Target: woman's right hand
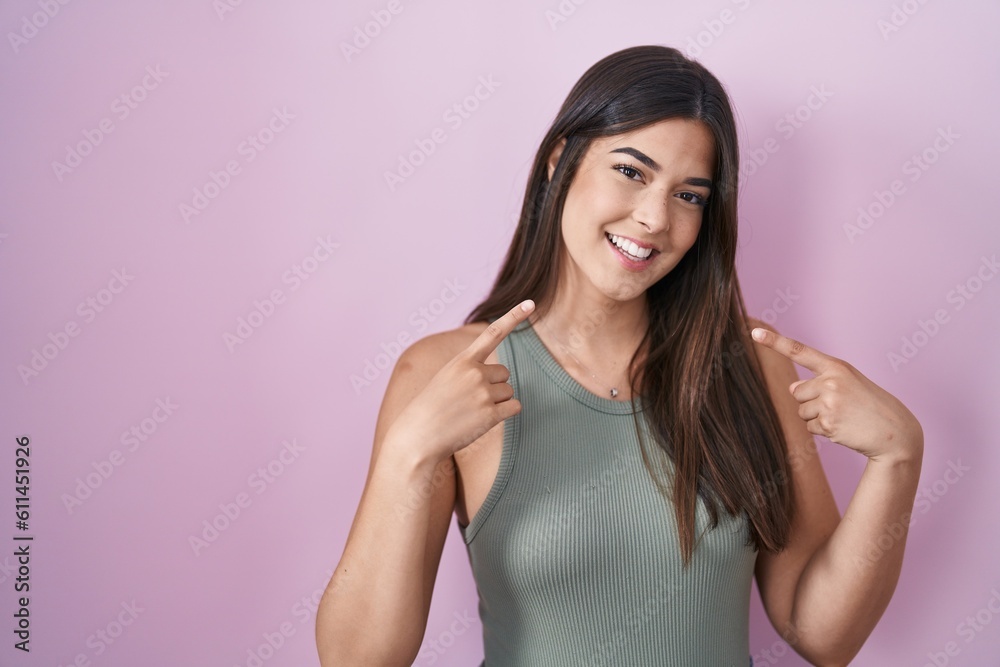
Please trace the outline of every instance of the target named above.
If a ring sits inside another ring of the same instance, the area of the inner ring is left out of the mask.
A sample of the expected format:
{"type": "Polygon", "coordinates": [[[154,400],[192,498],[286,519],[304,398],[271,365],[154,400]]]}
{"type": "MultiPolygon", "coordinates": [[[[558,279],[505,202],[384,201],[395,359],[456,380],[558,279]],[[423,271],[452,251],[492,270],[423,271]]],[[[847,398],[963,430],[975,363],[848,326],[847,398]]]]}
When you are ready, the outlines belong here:
{"type": "Polygon", "coordinates": [[[513,395],[513,388],[507,381],[511,374],[503,364],[487,364],[487,359],[500,343],[534,308],[534,301],[525,300],[492,323],[465,349],[440,369],[424,388],[399,415],[390,428],[393,439],[397,436],[410,443],[435,461],[442,461],[472,443],[502,421],[520,412],[521,404],[513,395]]]}

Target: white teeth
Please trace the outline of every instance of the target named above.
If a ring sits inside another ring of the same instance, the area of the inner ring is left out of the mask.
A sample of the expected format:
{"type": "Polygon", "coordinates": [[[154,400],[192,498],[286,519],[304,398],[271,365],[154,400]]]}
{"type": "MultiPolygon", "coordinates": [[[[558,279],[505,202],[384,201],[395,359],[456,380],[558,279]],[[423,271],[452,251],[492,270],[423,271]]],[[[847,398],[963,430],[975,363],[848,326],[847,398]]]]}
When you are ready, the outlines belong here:
{"type": "Polygon", "coordinates": [[[648,258],[652,253],[652,249],[646,248],[641,248],[633,242],[617,236],[613,234],[607,233],[608,236],[616,246],[632,257],[640,260],[648,258]]]}

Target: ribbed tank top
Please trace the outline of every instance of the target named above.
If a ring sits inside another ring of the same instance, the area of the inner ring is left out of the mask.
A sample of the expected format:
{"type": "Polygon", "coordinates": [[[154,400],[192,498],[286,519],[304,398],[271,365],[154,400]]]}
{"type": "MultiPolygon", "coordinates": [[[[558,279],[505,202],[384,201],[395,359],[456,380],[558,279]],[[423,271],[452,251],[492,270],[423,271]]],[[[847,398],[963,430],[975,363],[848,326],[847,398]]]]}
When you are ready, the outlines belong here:
{"type": "MultiPolygon", "coordinates": [[[[498,360],[509,369],[514,395],[522,404],[521,412],[505,421],[499,470],[484,502],[467,527],[458,526],[466,544],[478,594],[485,655],[481,667],[692,666],[752,666],[749,650],[749,600],[757,550],[745,545],[749,526],[745,513],[730,518],[720,507],[720,524],[708,532],[709,514],[700,496],[696,508],[696,545],[690,565],[683,571],[673,506],[657,489],[642,461],[630,402],[600,397],[582,386],[561,367],[525,319],[497,347],[498,360]]],[[[642,396],[636,396],[636,410],[646,443],[656,446],[642,413],[642,396]]]]}

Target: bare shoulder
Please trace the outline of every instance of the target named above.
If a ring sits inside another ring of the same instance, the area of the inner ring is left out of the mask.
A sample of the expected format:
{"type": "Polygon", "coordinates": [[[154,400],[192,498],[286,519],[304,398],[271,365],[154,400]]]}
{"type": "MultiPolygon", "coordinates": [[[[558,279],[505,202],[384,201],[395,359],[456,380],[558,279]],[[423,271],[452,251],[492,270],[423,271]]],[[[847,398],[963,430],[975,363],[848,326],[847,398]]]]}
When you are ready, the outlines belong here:
{"type": "Polygon", "coordinates": [[[383,434],[407,404],[422,391],[437,373],[463,350],[469,347],[477,337],[488,325],[484,323],[474,323],[431,334],[418,339],[403,350],[396,362],[389,379],[379,417],[379,435],[383,434]]]}
{"type": "MultiPolygon", "coordinates": [[[[454,474],[454,490],[450,490],[449,500],[460,526],[466,527],[484,501],[499,467],[503,438],[503,422],[500,422],[467,446],[455,452],[450,459],[454,474]]],[[[397,366],[409,364],[423,369],[420,373],[426,377],[419,382],[425,383],[452,359],[471,346],[489,326],[489,322],[476,322],[426,336],[413,343],[404,353],[397,366]]],[[[495,348],[486,358],[488,364],[500,363],[495,348]]]]}
{"type": "Polygon", "coordinates": [[[443,367],[475,339],[476,325],[464,325],[454,329],[431,334],[418,339],[403,350],[396,361],[389,377],[377,418],[374,443],[368,477],[370,478],[384,439],[390,428],[404,409],[430,382],[443,367]]]}
{"type": "MultiPolygon", "coordinates": [[[[435,333],[420,338],[405,348],[396,361],[389,378],[376,420],[374,440],[370,458],[366,486],[370,483],[387,434],[402,412],[425,388],[440,370],[472,343],[487,325],[483,323],[458,326],[453,329],[435,333]]],[[[436,535],[443,540],[443,531],[447,531],[447,519],[454,505],[456,488],[454,473],[456,460],[453,456],[439,462],[438,467],[442,483],[436,485],[432,503],[436,535]]]]}
{"type": "MultiPolygon", "coordinates": [[[[804,422],[798,417],[798,404],[787,389],[789,385],[800,380],[797,370],[790,359],[766,346],[751,343],[758,359],[770,394],[787,435],[793,435],[796,443],[803,440],[814,446],[813,439],[804,426],[804,422]]],[[[748,329],[745,336],[750,339],[750,331],[755,328],[762,328],[777,334],[780,334],[773,326],[756,318],[748,317],[748,329]]]]}
{"type": "Polygon", "coordinates": [[[759,319],[752,317],[747,317],[748,329],[745,333],[746,337],[756,352],[757,356],[761,363],[765,376],[770,379],[778,376],[780,381],[789,383],[797,381],[799,378],[791,361],[786,357],[767,347],[753,344],[750,334],[753,328],[762,328],[775,333],[779,333],[773,326],[759,319]]]}
{"type": "Polygon", "coordinates": [[[461,352],[470,346],[488,325],[487,323],[473,323],[430,334],[418,339],[403,350],[396,362],[388,382],[379,420],[382,429],[387,429],[401,410],[427,385],[438,372],[461,352]]]}
{"type": "Polygon", "coordinates": [[[435,372],[456,356],[463,350],[469,347],[488,325],[486,322],[477,322],[458,326],[453,329],[437,332],[420,338],[405,349],[397,363],[397,367],[406,366],[402,370],[410,370],[416,367],[435,372]]]}

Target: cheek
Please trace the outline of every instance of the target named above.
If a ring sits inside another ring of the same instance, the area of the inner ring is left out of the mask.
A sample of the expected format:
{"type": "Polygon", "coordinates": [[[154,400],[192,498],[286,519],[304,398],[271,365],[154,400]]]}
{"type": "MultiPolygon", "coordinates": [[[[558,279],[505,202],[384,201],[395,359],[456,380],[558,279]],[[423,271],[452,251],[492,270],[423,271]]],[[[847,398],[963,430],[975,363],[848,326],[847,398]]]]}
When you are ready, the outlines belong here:
{"type": "Polygon", "coordinates": [[[632,196],[619,189],[606,187],[602,189],[594,187],[588,200],[588,209],[597,220],[602,223],[620,220],[628,215],[633,206],[632,196]]]}
{"type": "Polygon", "coordinates": [[[687,246],[693,245],[696,241],[702,225],[702,219],[700,214],[691,217],[685,220],[680,221],[675,228],[678,235],[678,241],[687,246]]]}
{"type": "Polygon", "coordinates": [[[624,218],[632,203],[630,195],[606,181],[589,174],[580,174],[567,196],[567,209],[572,211],[574,219],[579,220],[583,226],[598,226],[624,218]]]}
{"type": "Polygon", "coordinates": [[[688,235],[690,245],[693,245],[697,240],[699,233],[700,229],[700,225],[693,225],[688,235]]]}

